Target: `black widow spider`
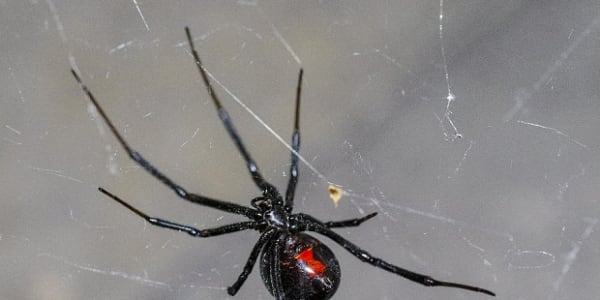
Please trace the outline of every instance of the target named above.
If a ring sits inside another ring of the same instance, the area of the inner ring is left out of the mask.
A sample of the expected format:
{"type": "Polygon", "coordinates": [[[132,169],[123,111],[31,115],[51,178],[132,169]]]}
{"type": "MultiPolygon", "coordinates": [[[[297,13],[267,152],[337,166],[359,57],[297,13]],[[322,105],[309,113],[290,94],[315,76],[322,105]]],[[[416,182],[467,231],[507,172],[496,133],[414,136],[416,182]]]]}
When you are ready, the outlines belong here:
{"type": "Polygon", "coordinates": [[[329,299],[336,291],[340,282],[341,276],[339,263],[330,249],[318,240],[302,232],[311,231],[323,235],[331,239],[362,261],[425,286],[439,286],[463,289],[495,296],[493,292],[482,288],[458,283],[439,281],[428,276],[410,271],[391,264],[368,253],[336,233],[330,228],[354,227],[374,217],[377,213],[372,213],[361,218],[338,221],[323,222],[309,215],[301,213],[292,213],[295,189],[298,181],[298,153],[300,144],[299,117],[300,100],[303,70],[299,70],[295,106],[295,118],[291,144],[293,149],[291,156],[290,176],[284,200],[275,187],[265,180],[242,142],[226,110],[222,105],[212,86],[193,43],[189,28],[185,29],[190,48],[203,81],[216,107],[219,118],[244,159],[251,176],[262,194],[250,201],[252,208],[199,195],[190,193],[166,176],[127,144],[125,140],[118,132],[91,92],[72,68],[72,74],[128,155],[149,173],[171,189],[181,198],[190,202],[227,212],[246,216],[251,221],[240,222],[202,230],[189,226],[157,218],[151,217],[113,194],[100,187],[100,191],[144,219],[152,225],[184,232],[194,237],[210,237],[250,229],[259,230],[260,236],[237,280],[227,290],[230,295],[235,295],[248,277],[260,254],[260,268],[262,279],[270,293],[277,299],[329,299]]]}

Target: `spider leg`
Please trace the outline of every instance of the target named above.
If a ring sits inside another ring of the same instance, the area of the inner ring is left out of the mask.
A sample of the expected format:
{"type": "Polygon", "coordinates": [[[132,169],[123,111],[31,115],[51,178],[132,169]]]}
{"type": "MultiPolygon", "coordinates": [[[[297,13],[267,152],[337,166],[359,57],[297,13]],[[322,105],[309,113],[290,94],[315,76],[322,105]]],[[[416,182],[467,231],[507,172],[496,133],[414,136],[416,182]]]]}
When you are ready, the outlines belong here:
{"type": "Polygon", "coordinates": [[[325,227],[317,220],[307,215],[303,215],[308,230],[313,231],[328,237],[344,248],[353,255],[362,261],[387,271],[398,275],[412,281],[429,287],[432,286],[440,286],[456,288],[483,293],[491,296],[495,296],[494,292],[478,287],[457,283],[440,281],[423,274],[416,273],[391,264],[379,258],[372,256],[371,254],[357,246],[331,230],[325,227]]]}
{"type": "Polygon", "coordinates": [[[360,225],[364,222],[376,216],[378,212],[374,212],[370,214],[360,218],[351,219],[338,221],[331,221],[323,223],[323,225],[327,228],[335,228],[352,227],[356,227],[360,225]]]}
{"type": "Polygon", "coordinates": [[[300,69],[298,77],[298,80],[296,92],[295,113],[294,130],[293,130],[291,146],[292,147],[290,172],[290,176],[286,192],[285,203],[284,207],[287,212],[291,214],[293,208],[295,191],[298,179],[298,155],[300,144],[300,138],[299,123],[301,91],[303,74],[303,69],[300,69]]]}
{"type": "Polygon", "coordinates": [[[259,170],[258,167],[248,152],[236,130],[226,110],[222,105],[211,83],[198,54],[195,49],[189,28],[186,25],[185,29],[189,45],[197,66],[208,92],[214,103],[218,113],[218,115],[228,133],[246,162],[249,171],[253,180],[259,189],[265,194],[271,195],[275,199],[281,201],[281,197],[275,187],[264,179],[259,170]]]}
{"type": "Polygon", "coordinates": [[[233,296],[237,293],[248,277],[252,270],[255,264],[262,249],[267,241],[270,240],[275,232],[275,229],[272,229],[262,234],[259,239],[254,246],[245,265],[243,270],[234,284],[230,286],[227,290],[229,295],[233,296]]]}
{"type": "Polygon", "coordinates": [[[260,218],[260,214],[256,210],[236,204],[209,198],[195,194],[189,193],[182,187],[177,184],[161,172],[148,161],[140,154],[129,146],[129,145],[119,133],[113,124],[95,98],[89,89],[82,81],[77,73],[71,68],[72,74],[92,103],[121,145],[131,158],[153,176],[171,189],[180,197],[186,200],[202,205],[228,212],[243,215],[253,219],[260,218]]]}
{"type": "Polygon", "coordinates": [[[283,288],[281,269],[281,260],[280,255],[282,251],[286,236],[284,234],[280,234],[275,242],[274,247],[273,255],[269,264],[272,269],[270,273],[272,277],[271,281],[273,285],[272,288],[273,296],[278,300],[286,300],[285,292],[283,288]]]}
{"type": "Polygon", "coordinates": [[[113,194],[100,187],[99,190],[106,195],[116,201],[144,219],[151,224],[160,227],[185,232],[192,236],[205,238],[250,229],[256,229],[259,225],[259,223],[254,221],[241,222],[232,224],[224,225],[219,227],[206,229],[198,229],[191,226],[175,223],[167,220],[151,217],[113,194]]]}

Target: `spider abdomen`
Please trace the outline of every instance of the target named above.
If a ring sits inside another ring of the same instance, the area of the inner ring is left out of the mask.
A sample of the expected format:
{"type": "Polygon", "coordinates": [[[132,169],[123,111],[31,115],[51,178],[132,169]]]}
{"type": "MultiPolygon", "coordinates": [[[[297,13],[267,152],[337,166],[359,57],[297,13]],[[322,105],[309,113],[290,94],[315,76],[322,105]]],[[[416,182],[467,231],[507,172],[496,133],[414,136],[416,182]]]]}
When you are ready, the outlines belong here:
{"type": "Polygon", "coordinates": [[[339,264],[331,250],[317,239],[303,233],[291,234],[281,233],[269,241],[265,246],[261,257],[260,270],[263,281],[271,294],[275,296],[276,272],[274,266],[279,265],[280,269],[280,282],[286,299],[319,300],[329,299],[336,291],[340,283],[341,275],[339,264]],[[283,241],[278,261],[276,252],[276,244],[278,240],[283,241]]]}

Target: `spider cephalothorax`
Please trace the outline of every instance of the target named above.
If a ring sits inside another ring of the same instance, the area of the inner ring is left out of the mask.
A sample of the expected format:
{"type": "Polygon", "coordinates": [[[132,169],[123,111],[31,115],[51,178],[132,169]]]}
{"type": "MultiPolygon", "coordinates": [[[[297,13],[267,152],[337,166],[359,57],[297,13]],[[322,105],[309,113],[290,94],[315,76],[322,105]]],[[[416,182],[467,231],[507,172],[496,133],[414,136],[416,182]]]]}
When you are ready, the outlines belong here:
{"type": "Polygon", "coordinates": [[[134,150],[129,145],[116,129],[93,95],[74,70],[71,70],[73,75],[102,117],[121,145],[132,159],[152,175],[175,192],[177,196],[187,201],[226,212],[244,216],[251,220],[202,230],[189,226],[157,218],[151,217],[103,188],[99,190],[153,225],[169,229],[185,232],[195,237],[208,237],[252,229],[260,231],[260,236],[237,280],[227,290],[230,295],[235,295],[246,280],[260,256],[260,268],[262,279],[270,293],[278,300],[303,299],[329,299],[336,291],[340,282],[340,266],[332,251],[317,239],[303,232],[310,231],[328,237],[362,261],[379,268],[426,286],[440,286],[458,288],[495,296],[494,292],[474,286],[436,280],[428,276],[406,270],[373,256],[336,233],[330,228],[354,227],[377,215],[372,213],[363,217],[339,221],[322,222],[309,215],[301,213],[292,213],[295,191],[298,179],[298,153],[300,144],[299,117],[300,100],[303,72],[301,68],[298,78],[295,107],[295,119],[291,145],[292,149],[290,175],[284,199],[276,188],[265,180],[241,140],[227,112],[223,107],[211,84],[207,74],[195,49],[189,29],[185,29],[191,52],[199,72],[224,126],[246,163],[249,173],[262,195],[251,200],[251,207],[214,199],[188,192],[161,172],[134,150]]]}

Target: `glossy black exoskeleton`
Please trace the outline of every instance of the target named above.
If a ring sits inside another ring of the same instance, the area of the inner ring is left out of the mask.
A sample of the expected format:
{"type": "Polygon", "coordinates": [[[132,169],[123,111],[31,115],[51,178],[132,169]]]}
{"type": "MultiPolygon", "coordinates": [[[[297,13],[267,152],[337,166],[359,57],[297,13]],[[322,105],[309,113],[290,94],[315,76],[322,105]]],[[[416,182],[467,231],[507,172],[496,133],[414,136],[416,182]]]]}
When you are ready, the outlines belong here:
{"type": "Polygon", "coordinates": [[[372,255],[344,238],[330,229],[358,226],[377,214],[372,213],[364,217],[340,221],[322,222],[309,215],[301,213],[292,213],[296,186],[298,179],[298,154],[300,143],[299,118],[300,99],[303,71],[299,72],[296,94],[294,126],[291,145],[292,149],[290,175],[284,199],[275,187],[265,180],[245,147],[230,118],[213,88],[196,50],[189,29],[185,29],[191,52],[201,77],[216,108],[218,115],[245,162],[252,179],[262,194],[251,200],[251,207],[211,198],[189,192],[161,172],[132,148],[119,133],[86,85],[75,70],[71,70],[74,77],[131,159],[172,190],[176,195],[184,200],[207,207],[247,217],[249,221],[240,222],[207,229],[199,229],[159,218],[151,217],[103,188],[99,188],[100,191],[155,226],[185,232],[194,237],[209,237],[251,229],[259,231],[260,236],[238,278],[227,290],[230,295],[235,295],[248,277],[260,255],[260,267],[263,280],[270,293],[278,300],[307,299],[319,300],[328,299],[336,292],[340,282],[340,265],[329,248],[316,239],[301,232],[312,231],[329,238],[363,262],[426,286],[438,286],[458,288],[495,296],[492,291],[473,286],[436,280],[428,276],[400,268],[372,255]]]}
{"type": "Polygon", "coordinates": [[[261,276],[268,290],[275,296],[277,276],[280,276],[281,286],[287,299],[295,299],[318,300],[331,298],[338,288],[341,277],[340,266],[332,251],[325,245],[315,238],[303,233],[291,234],[281,233],[266,244],[261,256],[260,266],[261,276]],[[278,248],[282,249],[279,254],[274,251],[278,248]],[[277,247],[276,243],[282,243],[281,247],[277,247]]]}

